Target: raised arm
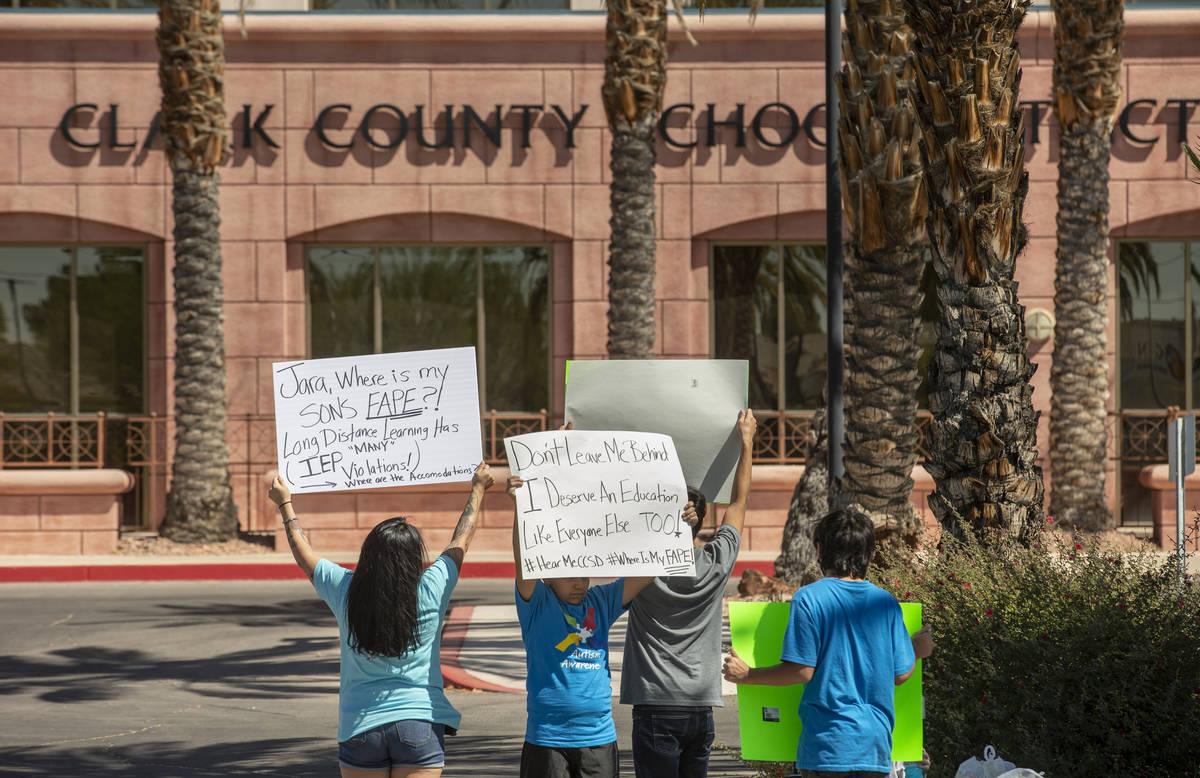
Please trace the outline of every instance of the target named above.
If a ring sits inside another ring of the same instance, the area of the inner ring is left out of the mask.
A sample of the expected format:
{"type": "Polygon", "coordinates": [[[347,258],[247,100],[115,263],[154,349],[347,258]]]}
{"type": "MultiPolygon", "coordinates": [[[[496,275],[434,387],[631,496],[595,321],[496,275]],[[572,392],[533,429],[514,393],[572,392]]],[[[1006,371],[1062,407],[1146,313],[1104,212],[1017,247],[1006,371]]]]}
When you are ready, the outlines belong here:
{"type": "Polygon", "coordinates": [[[471,482],[471,489],[465,506],[450,542],[442,554],[451,558],[461,572],[465,554],[474,536],[478,520],[478,513],[485,491],[495,483],[488,463],[482,462],[477,467],[471,482]]]}
{"type": "Polygon", "coordinates": [[[536,579],[526,580],[523,576],[519,537],[519,527],[515,494],[517,489],[523,486],[523,480],[517,476],[509,476],[506,487],[506,492],[513,500],[514,505],[512,539],[516,586],[519,596],[527,602],[532,596],[536,583],[536,579]]]}
{"type": "Polygon", "coordinates": [[[737,428],[741,444],[741,453],[735,474],[730,503],[724,513],[722,525],[729,525],[741,533],[744,522],[747,498],[750,490],[754,440],[756,428],[756,420],[751,409],[739,411],[737,428]]]}
{"type": "Polygon", "coordinates": [[[286,535],[295,561],[311,582],[315,568],[320,558],[311,548],[304,533],[301,528],[292,504],[290,490],[278,475],[273,481],[268,496],[280,510],[286,535]]]}

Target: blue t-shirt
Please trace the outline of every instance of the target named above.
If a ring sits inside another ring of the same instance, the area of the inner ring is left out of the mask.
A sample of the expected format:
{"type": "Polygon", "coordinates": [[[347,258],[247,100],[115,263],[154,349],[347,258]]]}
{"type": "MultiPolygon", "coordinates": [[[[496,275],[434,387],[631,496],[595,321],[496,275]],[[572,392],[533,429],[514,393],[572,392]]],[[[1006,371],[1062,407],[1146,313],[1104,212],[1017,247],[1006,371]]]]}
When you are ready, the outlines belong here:
{"type": "Polygon", "coordinates": [[[612,713],[611,677],[608,658],[608,633],[612,624],[627,608],[622,604],[624,581],[620,579],[608,584],[589,588],[581,605],[571,605],[560,601],[549,587],[539,579],[528,602],[516,594],[516,607],[527,655],[527,725],[525,739],[532,744],[553,747],[582,747],[604,745],[617,740],[612,713]]]}
{"type": "Polygon", "coordinates": [[[440,663],[440,629],[459,571],[454,562],[446,556],[440,556],[421,575],[418,592],[418,647],[401,658],[363,655],[348,644],[347,605],[352,572],[322,558],[314,570],[313,583],[317,593],[329,606],[338,623],[340,644],[340,677],[338,741],[345,741],[354,735],[382,724],[409,719],[429,721],[459,728],[462,716],[451,705],[444,694],[440,663]]]}
{"type": "Polygon", "coordinates": [[[908,672],[916,661],[899,603],[891,594],[866,581],[825,578],[802,588],[793,596],[781,659],[815,668],[812,680],[806,685],[799,708],[802,724],[796,764],[798,769],[851,772],[860,771],[890,772],[896,676],[908,672]]]}

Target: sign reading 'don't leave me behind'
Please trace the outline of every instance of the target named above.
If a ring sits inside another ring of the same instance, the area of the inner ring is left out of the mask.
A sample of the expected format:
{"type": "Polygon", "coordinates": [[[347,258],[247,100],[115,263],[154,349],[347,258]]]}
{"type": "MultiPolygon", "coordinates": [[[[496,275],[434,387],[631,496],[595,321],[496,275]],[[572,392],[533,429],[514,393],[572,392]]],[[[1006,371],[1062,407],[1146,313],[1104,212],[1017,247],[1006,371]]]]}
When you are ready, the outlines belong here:
{"type": "Polygon", "coordinates": [[[316,492],[469,481],[482,456],[475,348],[458,348],[274,363],[273,374],[279,473],[294,493],[316,492]]]}
{"type": "Polygon", "coordinates": [[[682,471],[671,437],[657,433],[563,430],[505,438],[509,468],[526,482],[516,492],[518,531],[523,576],[528,579],[588,576],[649,576],[694,575],[691,528],[681,519],[688,498],[682,471]]]}

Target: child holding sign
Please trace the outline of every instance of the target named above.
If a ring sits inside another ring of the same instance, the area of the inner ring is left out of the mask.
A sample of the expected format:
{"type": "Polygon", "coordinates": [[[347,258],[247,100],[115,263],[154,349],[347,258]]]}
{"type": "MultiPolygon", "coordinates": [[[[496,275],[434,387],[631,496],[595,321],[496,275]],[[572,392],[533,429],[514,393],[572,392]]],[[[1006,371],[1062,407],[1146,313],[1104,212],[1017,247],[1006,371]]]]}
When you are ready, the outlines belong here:
{"type": "Polygon", "coordinates": [[[724,661],[724,677],[732,683],[783,686],[807,684],[799,707],[802,726],[796,764],[802,778],[887,778],[891,768],[894,685],[902,684],[912,675],[916,659],[930,656],[933,644],[930,632],[924,628],[909,638],[899,604],[892,595],[864,579],[876,545],[872,521],[858,510],[839,509],[820,519],[814,533],[814,543],[825,578],[799,589],[793,598],[779,665],[751,669],[735,652],[724,661]]]}
{"type": "MultiPolygon", "coordinates": [[[[623,578],[601,586],[589,587],[589,578],[583,577],[526,580],[523,576],[517,515],[514,509],[513,543],[517,613],[527,654],[527,726],[520,767],[520,778],[616,778],[619,762],[612,712],[612,694],[608,650],[608,630],[642,589],[654,579],[649,577],[623,578]]],[[[519,476],[509,477],[506,492],[516,501],[515,491],[525,484],[519,476]]]]}

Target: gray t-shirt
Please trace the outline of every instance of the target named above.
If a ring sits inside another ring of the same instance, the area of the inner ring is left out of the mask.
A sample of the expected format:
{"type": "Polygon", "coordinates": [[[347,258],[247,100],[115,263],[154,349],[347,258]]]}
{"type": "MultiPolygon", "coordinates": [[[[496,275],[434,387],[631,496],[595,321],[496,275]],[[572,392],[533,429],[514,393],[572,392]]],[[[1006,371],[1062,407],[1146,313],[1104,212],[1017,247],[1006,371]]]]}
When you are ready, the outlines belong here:
{"type": "Polygon", "coordinates": [[[738,554],[741,540],[740,533],[731,526],[721,525],[712,541],[695,551],[696,575],[655,579],[632,601],[622,663],[620,703],[689,706],[721,706],[721,660],[722,596],[738,554]]]}

